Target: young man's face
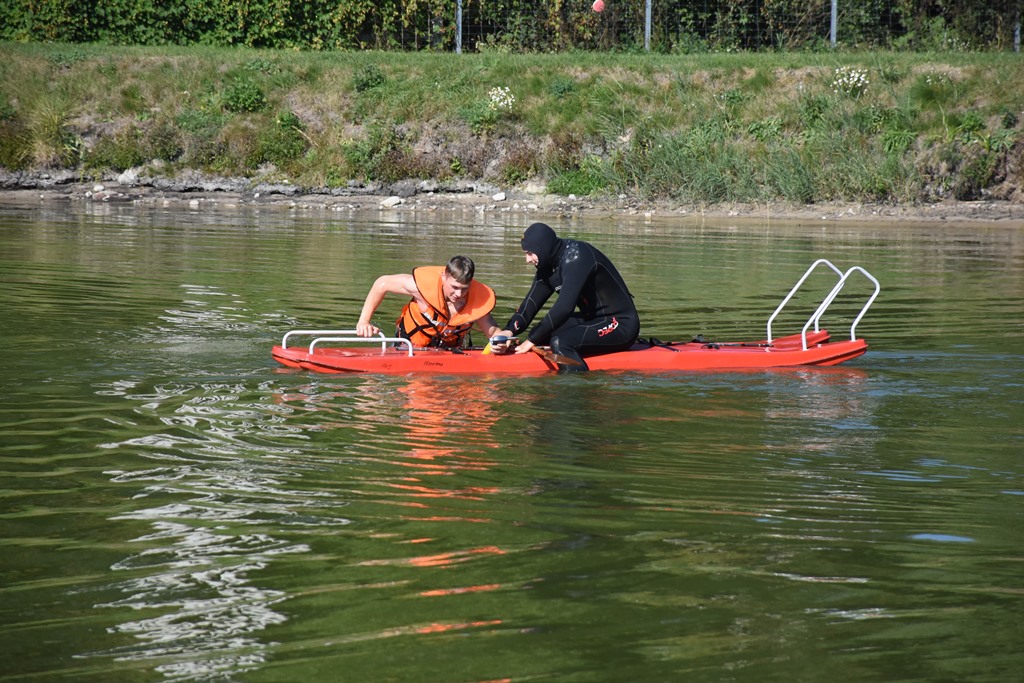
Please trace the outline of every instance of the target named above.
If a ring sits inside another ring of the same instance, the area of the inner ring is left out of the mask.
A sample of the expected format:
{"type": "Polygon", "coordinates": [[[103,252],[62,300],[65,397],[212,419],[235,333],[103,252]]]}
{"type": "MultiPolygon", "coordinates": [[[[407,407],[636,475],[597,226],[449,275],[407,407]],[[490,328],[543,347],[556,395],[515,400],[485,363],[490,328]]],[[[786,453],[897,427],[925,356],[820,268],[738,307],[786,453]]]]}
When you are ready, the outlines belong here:
{"type": "Polygon", "coordinates": [[[461,283],[447,273],[443,273],[442,278],[442,289],[445,300],[453,303],[457,303],[465,299],[468,293],[470,287],[470,283],[461,283]]]}
{"type": "Polygon", "coordinates": [[[538,255],[529,251],[525,251],[525,257],[526,263],[535,267],[539,266],[539,259],[538,255]]]}

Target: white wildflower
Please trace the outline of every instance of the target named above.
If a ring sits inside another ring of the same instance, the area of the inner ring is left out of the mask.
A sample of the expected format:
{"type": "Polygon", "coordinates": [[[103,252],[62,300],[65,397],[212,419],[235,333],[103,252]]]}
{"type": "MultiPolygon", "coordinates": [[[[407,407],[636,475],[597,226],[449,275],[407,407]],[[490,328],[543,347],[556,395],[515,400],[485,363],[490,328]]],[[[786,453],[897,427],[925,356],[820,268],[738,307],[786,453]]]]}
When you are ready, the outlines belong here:
{"type": "Polygon", "coordinates": [[[515,97],[507,87],[494,87],[488,92],[489,100],[489,108],[494,111],[503,110],[511,111],[515,102],[515,97]]]}
{"type": "Polygon", "coordinates": [[[834,78],[831,85],[832,89],[835,93],[854,97],[858,97],[865,93],[870,81],[867,77],[867,72],[863,70],[851,67],[846,66],[835,69],[834,78]]]}

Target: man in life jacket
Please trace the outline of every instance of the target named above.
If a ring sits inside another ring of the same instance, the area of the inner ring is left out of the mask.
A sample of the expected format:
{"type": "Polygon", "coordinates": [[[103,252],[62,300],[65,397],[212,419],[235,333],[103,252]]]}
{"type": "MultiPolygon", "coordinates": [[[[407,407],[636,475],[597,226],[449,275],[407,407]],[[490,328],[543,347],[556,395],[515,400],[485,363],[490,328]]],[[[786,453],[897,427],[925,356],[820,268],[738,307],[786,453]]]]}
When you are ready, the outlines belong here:
{"type": "Polygon", "coordinates": [[[388,293],[408,296],[412,298],[405,306],[396,324],[396,335],[410,340],[415,347],[457,348],[463,345],[466,335],[474,325],[488,337],[495,335],[500,330],[491,314],[496,300],[492,289],[474,279],[475,263],[467,256],[455,256],[444,266],[423,266],[415,268],[411,274],[397,274],[380,276],[373,284],[364,302],[356,328],[359,336],[377,336],[381,330],[370,322],[372,315],[388,293]]]}
{"type": "MultiPolygon", "coordinates": [[[[558,298],[543,318],[528,334],[525,341],[514,348],[516,353],[526,353],[536,345],[550,344],[551,350],[578,363],[562,365],[561,370],[586,370],[585,356],[624,350],[633,345],[639,333],[640,320],[631,295],[622,277],[609,259],[595,247],[585,241],[559,238],[551,227],[543,223],[534,223],[527,228],[520,242],[527,262],[537,269],[531,288],[500,334],[513,336],[525,331],[552,294],[558,292],[558,298]]],[[[511,347],[495,348],[496,353],[509,352],[511,347]]]]}

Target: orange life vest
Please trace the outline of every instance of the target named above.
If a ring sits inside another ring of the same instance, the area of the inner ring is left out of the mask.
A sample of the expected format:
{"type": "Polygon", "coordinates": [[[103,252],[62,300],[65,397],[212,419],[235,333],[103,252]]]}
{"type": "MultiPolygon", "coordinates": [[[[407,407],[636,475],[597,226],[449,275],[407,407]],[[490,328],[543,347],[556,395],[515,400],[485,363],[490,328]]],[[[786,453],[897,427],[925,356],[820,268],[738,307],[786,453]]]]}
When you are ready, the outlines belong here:
{"type": "Polygon", "coordinates": [[[494,290],[475,280],[470,283],[465,304],[460,312],[449,318],[447,303],[444,298],[442,276],[445,266],[424,266],[414,269],[412,273],[421,296],[428,305],[428,311],[423,311],[415,299],[406,304],[397,322],[398,335],[407,338],[417,347],[440,347],[451,348],[460,346],[465,335],[476,321],[490,313],[496,302],[494,290]]]}

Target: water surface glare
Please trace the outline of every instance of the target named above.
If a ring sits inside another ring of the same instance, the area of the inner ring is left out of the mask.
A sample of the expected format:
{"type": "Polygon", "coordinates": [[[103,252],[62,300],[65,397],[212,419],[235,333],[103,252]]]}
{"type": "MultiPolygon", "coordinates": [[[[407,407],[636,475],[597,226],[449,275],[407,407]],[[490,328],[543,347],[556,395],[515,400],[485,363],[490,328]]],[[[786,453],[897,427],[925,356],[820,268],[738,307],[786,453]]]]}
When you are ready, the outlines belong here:
{"type": "MultiPolygon", "coordinates": [[[[373,278],[466,253],[500,296],[495,318],[505,321],[531,277],[518,245],[526,219],[500,214],[420,215],[240,209],[167,212],[155,207],[0,204],[0,309],[7,359],[0,373],[0,514],[6,551],[0,564],[0,681],[416,681],[446,683],[501,681],[1015,681],[1024,667],[1020,646],[1024,613],[1024,234],[998,226],[733,224],[686,219],[631,223],[552,221],[558,231],[591,240],[616,261],[638,301],[645,337],[761,340],[770,312],[815,258],[864,267],[882,282],[882,294],[856,331],[871,344],[867,355],[837,368],[683,374],[600,374],[519,378],[320,376],[277,367],[268,352],[287,329],[352,327],[373,278]]],[[[862,288],[841,298],[823,322],[838,337],[847,331],[866,292],[862,288]]],[[[831,280],[823,276],[776,325],[796,332],[831,280]]],[[[402,302],[388,299],[377,323],[390,326],[402,302]]]]}

